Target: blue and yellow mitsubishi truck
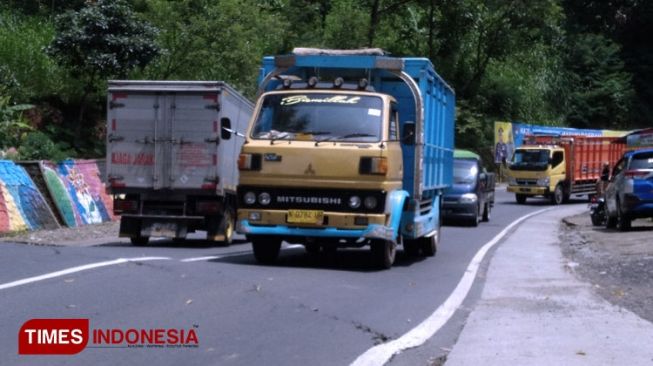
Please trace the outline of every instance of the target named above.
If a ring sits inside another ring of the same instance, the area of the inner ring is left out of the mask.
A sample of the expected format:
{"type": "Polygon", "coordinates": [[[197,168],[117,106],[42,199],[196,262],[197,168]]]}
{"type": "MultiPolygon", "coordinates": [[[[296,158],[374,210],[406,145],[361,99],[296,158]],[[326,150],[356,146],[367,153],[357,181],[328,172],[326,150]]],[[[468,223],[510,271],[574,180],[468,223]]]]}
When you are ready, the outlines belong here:
{"type": "Polygon", "coordinates": [[[442,193],[452,182],[454,133],[455,97],[453,89],[436,73],[429,59],[388,57],[381,49],[348,50],[296,49],[290,54],[264,58],[259,79],[259,95],[239,158],[240,177],[238,191],[237,230],[252,242],[255,259],[261,263],[272,263],[278,258],[282,241],[304,245],[308,252],[332,251],[337,248],[370,246],[374,266],[387,269],[393,265],[398,245],[409,255],[433,256],[436,252],[440,234],[442,193]]]}

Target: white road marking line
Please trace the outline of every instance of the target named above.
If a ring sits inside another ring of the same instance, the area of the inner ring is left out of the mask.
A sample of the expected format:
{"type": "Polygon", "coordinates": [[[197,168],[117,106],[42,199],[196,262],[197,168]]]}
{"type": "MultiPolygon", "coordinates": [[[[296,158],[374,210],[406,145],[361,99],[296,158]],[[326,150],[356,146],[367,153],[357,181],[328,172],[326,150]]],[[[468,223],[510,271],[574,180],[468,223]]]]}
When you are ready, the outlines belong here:
{"type": "Polygon", "coordinates": [[[108,266],[131,262],[138,262],[158,260],[169,260],[172,258],[166,257],[138,257],[134,258],[121,258],[113,260],[93,263],[69,268],[62,270],[41,275],[27,278],[7,283],[0,284],[0,290],[2,290],[27,284],[57,277],[63,276],[74,273],[87,270],[108,266]]]}
{"type": "Polygon", "coordinates": [[[219,259],[224,257],[226,256],[206,256],[202,257],[193,257],[180,260],[182,262],[187,262],[206,261],[215,259],[219,259]]]}
{"type": "Polygon", "coordinates": [[[495,245],[514,227],[523,221],[531,217],[552,209],[553,208],[546,208],[526,215],[514,221],[481,248],[476,254],[471,261],[457,286],[445,302],[441,305],[427,318],[418,325],[399,338],[390,342],[378,345],[369,349],[358,357],[350,366],[382,365],[386,363],[396,354],[408,349],[420,346],[435,334],[441,327],[445,325],[462,303],[471,289],[480,265],[487,252],[495,245]]]}
{"type": "MultiPolygon", "coordinates": [[[[237,252],[227,253],[223,255],[208,256],[196,257],[192,257],[178,260],[185,263],[200,261],[207,261],[217,259],[227,258],[237,256],[250,255],[254,253],[250,250],[248,251],[243,251],[237,252]]],[[[282,247],[281,250],[303,248],[303,245],[298,245],[290,244],[282,247]]]]}

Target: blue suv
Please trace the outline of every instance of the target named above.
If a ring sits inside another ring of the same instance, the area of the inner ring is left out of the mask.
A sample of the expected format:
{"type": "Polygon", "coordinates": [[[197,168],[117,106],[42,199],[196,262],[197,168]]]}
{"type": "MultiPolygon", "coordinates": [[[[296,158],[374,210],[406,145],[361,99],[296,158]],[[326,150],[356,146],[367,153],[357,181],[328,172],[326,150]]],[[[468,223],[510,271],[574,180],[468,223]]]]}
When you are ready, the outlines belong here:
{"type": "Polygon", "coordinates": [[[639,218],[646,218],[653,217],[653,149],[643,149],[625,153],[621,159],[614,166],[611,177],[605,192],[606,204],[606,228],[618,227],[622,232],[630,229],[632,220],[639,218]]]}

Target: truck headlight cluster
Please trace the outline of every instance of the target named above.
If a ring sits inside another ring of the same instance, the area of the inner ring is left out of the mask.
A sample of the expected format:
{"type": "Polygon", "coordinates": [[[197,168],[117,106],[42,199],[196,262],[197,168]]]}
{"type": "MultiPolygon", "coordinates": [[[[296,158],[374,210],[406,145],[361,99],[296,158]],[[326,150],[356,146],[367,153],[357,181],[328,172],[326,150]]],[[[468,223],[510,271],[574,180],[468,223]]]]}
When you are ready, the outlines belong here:
{"type": "Polygon", "coordinates": [[[360,197],[356,196],[351,196],[349,200],[349,204],[350,208],[355,209],[356,209],[361,206],[361,201],[360,197]]]}
{"type": "Polygon", "coordinates": [[[359,208],[361,206],[361,202],[363,204],[365,208],[371,210],[377,207],[378,203],[378,201],[376,197],[372,196],[368,196],[363,199],[365,200],[361,200],[361,197],[357,196],[351,196],[348,203],[350,208],[355,209],[359,208]]]}
{"type": "Polygon", "coordinates": [[[376,208],[377,204],[378,203],[376,198],[372,196],[367,196],[364,201],[364,205],[366,208],[371,210],[372,209],[376,208]]]}
{"type": "Polygon", "coordinates": [[[537,180],[536,185],[541,186],[549,186],[550,180],[549,176],[544,178],[541,178],[537,180]]]}
{"type": "Polygon", "coordinates": [[[261,193],[260,193],[258,197],[258,202],[262,205],[269,205],[271,201],[271,197],[269,193],[265,192],[261,193]]]}
{"type": "MultiPolygon", "coordinates": [[[[256,203],[257,201],[257,197],[255,193],[250,191],[250,192],[245,193],[244,197],[243,195],[243,200],[246,205],[252,205],[256,203]]],[[[269,205],[271,202],[271,196],[268,192],[263,192],[258,195],[258,203],[265,206],[265,205],[269,205]]]]}
{"type": "Polygon", "coordinates": [[[508,184],[511,185],[516,185],[518,184],[516,178],[512,177],[508,177],[508,184]]]}
{"type": "Polygon", "coordinates": [[[245,204],[250,205],[254,204],[256,201],[256,197],[255,193],[251,192],[247,192],[243,197],[245,204]]]}

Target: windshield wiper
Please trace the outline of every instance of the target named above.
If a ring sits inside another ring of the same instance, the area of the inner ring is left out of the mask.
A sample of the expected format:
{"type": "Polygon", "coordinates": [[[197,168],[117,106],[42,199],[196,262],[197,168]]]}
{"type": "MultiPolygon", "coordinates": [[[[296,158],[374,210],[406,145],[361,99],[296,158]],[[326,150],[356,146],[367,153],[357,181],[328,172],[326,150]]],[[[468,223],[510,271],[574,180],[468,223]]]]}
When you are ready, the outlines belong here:
{"type": "Polygon", "coordinates": [[[376,135],[367,133],[353,133],[342,136],[339,136],[338,139],[343,139],[359,137],[376,137],[376,135]]]}
{"type": "Polygon", "coordinates": [[[275,140],[276,141],[279,140],[283,140],[291,136],[290,135],[290,134],[286,132],[283,132],[276,134],[270,138],[270,145],[273,145],[275,140]]]}
{"type": "Polygon", "coordinates": [[[309,135],[315,135],[313,136],[322,135],[331,134],[331,132],[329,131],[297,131],[296,134],[309,135]]]}
{"type": "Polygon", "coordinates": [[[322,142],[330,142],[332,141],[345,139],[359,137],[375,137],[377,136],[373,134],[363,133],[352,133],[347,135],[339,136],[329,136],[325,138],[318,140],[316,140],[315,146],[317,146],[322,142]]]}

